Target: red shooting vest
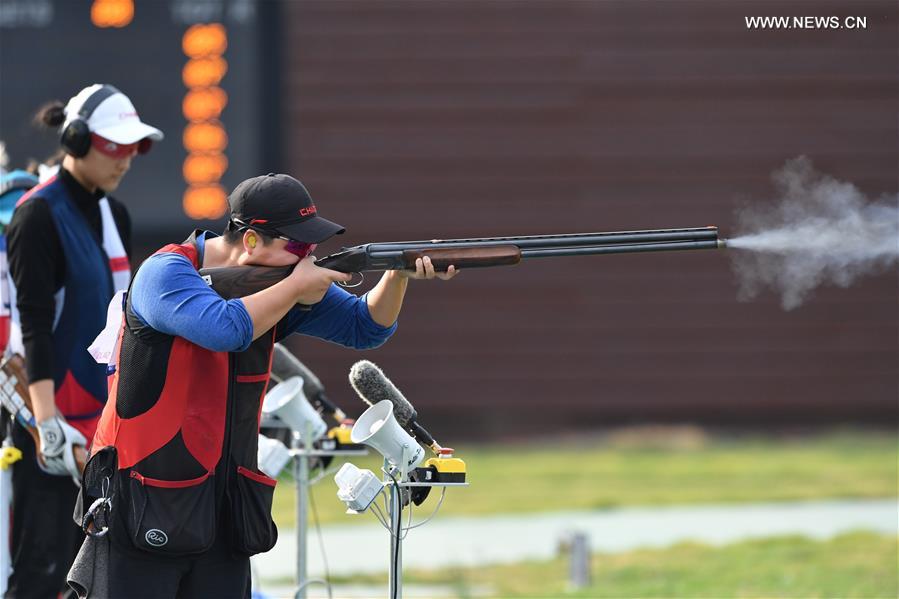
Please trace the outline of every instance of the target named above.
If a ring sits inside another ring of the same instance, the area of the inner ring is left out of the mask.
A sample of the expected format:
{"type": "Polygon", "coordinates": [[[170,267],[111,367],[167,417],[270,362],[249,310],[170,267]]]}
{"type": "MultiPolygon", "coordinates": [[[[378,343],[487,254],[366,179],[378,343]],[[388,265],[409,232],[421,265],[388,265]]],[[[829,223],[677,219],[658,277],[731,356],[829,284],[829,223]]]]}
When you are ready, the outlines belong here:
{"type": "MultiPolygon", "coordinates": [[[[214,487],[215,520],[236,509],[246,511],[247,502],[266,503],[255,498],[259,491],[266,495],[269,509],[275,481],[258,472],[257,450],[262,401],[269,380],[275,333],[274,328],[256,340],[244,352],[212,352],[181,337],[168,335],[141,323],[133,312],[130,298],[126,300],[115,373],[110,386],[109,399],[101,416],[91,450],[93,456],[106,447],[114,447],[125,498],[149,513],[144,522],[137,518],[126,526],[137,548],[157,553],[186,554],[202,552],[207,540],[185,539],[174,530],[185,523],[168,521],[185,508],[202,511],[192,518],[206,518],[214,487]]],[[[172,252],[186,257],[199,269],[198,251],[194,235],[181,245],[167,245],[158,252],[172,252]]],[[[244,552],[251,555],[274,539],[245,543],[244,552]]],[[[267,512],[256,517],[267,522],[237,524],[251,528],[272,524],[267,512]]],[[[207,531],[199,531],[194,537],[202,537],[207,531]]]]}

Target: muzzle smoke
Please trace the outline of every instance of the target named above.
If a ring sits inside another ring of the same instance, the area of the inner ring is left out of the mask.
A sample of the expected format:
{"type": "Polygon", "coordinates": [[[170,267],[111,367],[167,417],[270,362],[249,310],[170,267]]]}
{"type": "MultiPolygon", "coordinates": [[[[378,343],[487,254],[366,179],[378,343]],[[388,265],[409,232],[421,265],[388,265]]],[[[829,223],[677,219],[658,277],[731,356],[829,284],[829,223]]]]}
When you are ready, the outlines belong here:
{"type": "Polygon", "coordinates": [[[734,252],[734,269],[740,280],[740,300],[754,299],[764,288],[771,288],[781,293],[784,310],[797,308],[819,285],[831,283],[845,288],[861,276],[885,271],[899,262],[899,195],[885,195],[872,201],[852,184],[839,181],[816,171],[808,157],[801,156],[790,161],[772,177],[780,199],[776,209],[752,207],[738,212],[738,237],[728,240],[728,247],[751,251],[734,252]]]}

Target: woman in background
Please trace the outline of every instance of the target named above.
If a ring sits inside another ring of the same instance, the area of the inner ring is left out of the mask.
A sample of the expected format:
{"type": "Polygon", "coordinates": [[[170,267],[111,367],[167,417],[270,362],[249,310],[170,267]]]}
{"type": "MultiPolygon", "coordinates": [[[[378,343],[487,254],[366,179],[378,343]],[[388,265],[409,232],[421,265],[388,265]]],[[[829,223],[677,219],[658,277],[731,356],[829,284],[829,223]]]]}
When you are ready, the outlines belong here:
{"type": "Polygon", "coordinates": [[[84,536],[71,520],[79,473],[72,457],[72,445],[85,445],[92,436],[107,396],[106,366],[96,363],[86,349],[104,327],[108,305],[116,291],[128,287],[131,222],[124,204],[106,195],[118,187],[136,154],[148,151],[153,141],[162,140],[162,131],[141,122],[130,99],[111,85],[94,84],[80,91],[66,105],[56,102],[43,107],[37,117],[45,126],[60,129],[60,145],[65,154],[58,173],[25,194],[18,202],[7,233],[9,267],[15,295],[11,345],[24,353],[32,406],[41,442],[37,448],[22,426],[16,425],[12,436],[25,457],[14,465],[13,480],[12,571],[6,596],[46,598],[66,593],[65,577],[84,536]]]}

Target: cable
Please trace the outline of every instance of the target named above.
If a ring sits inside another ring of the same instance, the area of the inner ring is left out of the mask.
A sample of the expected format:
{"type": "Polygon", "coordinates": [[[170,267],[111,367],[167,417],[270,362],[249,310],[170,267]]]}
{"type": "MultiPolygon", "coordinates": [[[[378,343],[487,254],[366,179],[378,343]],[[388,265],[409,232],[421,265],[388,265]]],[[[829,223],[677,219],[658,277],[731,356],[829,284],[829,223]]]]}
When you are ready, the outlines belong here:
{"type": "MultiPolygon", "coordinates": [[[[396,494],[394,501],[396,502],[399,508],[396,525],[396,538],[394,544],[394,573],[399,574],[400,548],[402,538],[400,537],[402,525],[402,499],[400,493],[400,488],[394,478],[394,483],[396,494]]],[[[399,586],[398,581],[395,581],[394,586],[394,595],[393,599],[398,599],[398,590],[399,586]]]]}
{"type": "Polygon", "coordinates": [[[378,521],[382,527],[389,531],[390,531],[389,526],[381,512],[379,507],[376,512],[373,508],[372,513],[378,521]]]}
{"type": "Polygon", "coordinates": [[[383,492],[386,488],[382,488],[383,502],[384,500],[384,512],[389,514],[391,510],[391,506],[389,504],[389,493],[387,493],[383,492]]]}
{"type": "MultiPolygon", "coordinates": [[[[408,534],[408,532],[411,528],[412,521],[413,515],[413,503],[410,498],[408,505],[409,516],[406,527],[402,532],[401,540],[404,540],[408,534]]],[[[401,524],[401,518],[399,518],[399,524],[401,524]]],[[[402,500],[402,496],[400,499],[402,500]]]]}
{"type": "Polygon", "coordinates": [[[335,472],[340,469],[336,467],[334,468],[326,469],[322,468],[320,474],[314,478],[310,480],[310,486],[314,485],[325,477],[335,472]]]}
{"type": "MultiPolygon", "coordinates": [[[[384,512],[385,511],[392,514],[392,507],[388,506],[388,502],[390,501],[389,494],[383,492],[386,487],[381,490],[385,503],[383,512],[381,507],[377,503],[377,497],[371,504],[372,512],[382,525],[389,533],[393,539],[401,540],[405,538],[405,535],[400,536],[393,530],[392,523],[387,523],[390,519],[384,512]]],[[[401,503],[402,499],[400,495],[400,509],[402,509],[401,503]]],[[[399,488],[394,478],[394,484],[399,488]]]]}
{"type": "MultiPolygon", "coordinates": [[[[446,487],[442,488],[441,496],[436,506],[430,515],[424,520],[414,525],[407,526],[406,533],[407,535],[409,530],[422,526],[435,517],[441,506],[444,500],[446,492],[446,487]]],[[[411,523],[411,517],[410,520],[411,523]]]]}
{"type": "Polygon", "coordinates": [[[324,570],[324,583],[327,589],[329,599],[333,599],[328,562],[318,515],[313,492],[309,492],[308,495],[313,518],[313,522],[316,530],[323,562],[324,570]]]}
{"type": "Polygon", "coordinates": [[[388,523],[386,518],[380,508],[377,504],[377,502],[372,502],[372,508],[373,508],[372,512],[379,521],[382,526],[392,534],[392,531],[388,523]]]}
{"type": "Polygon", "coordinates": [[[378,496],[384,494],[384,489],[383,486],[370,504],[371,509],[372,508],[371,512],[385,529],[392,533],[391,529],[388,523],[387,524],[387,519],[377,502],[378,496]]]}

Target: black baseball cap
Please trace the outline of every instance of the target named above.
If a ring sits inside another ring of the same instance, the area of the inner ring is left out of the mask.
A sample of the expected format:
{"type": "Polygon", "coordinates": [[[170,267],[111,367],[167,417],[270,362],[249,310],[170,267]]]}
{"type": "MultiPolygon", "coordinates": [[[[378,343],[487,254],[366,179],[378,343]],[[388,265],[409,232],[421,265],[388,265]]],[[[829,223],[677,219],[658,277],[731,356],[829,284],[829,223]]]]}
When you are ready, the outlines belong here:
{"type": "Polygon", "coordinates": [[[241,221],[237,224],[254,228],[264,232],[273,232],[299,242],[312,243],[321,243],[336,234],[344,234],[344,227],[317,215],[317,209],[305,186],[298,180],[286,174],[271,173],[244,180],[234,189],[228,198],[232,221],[241,221]]]}

